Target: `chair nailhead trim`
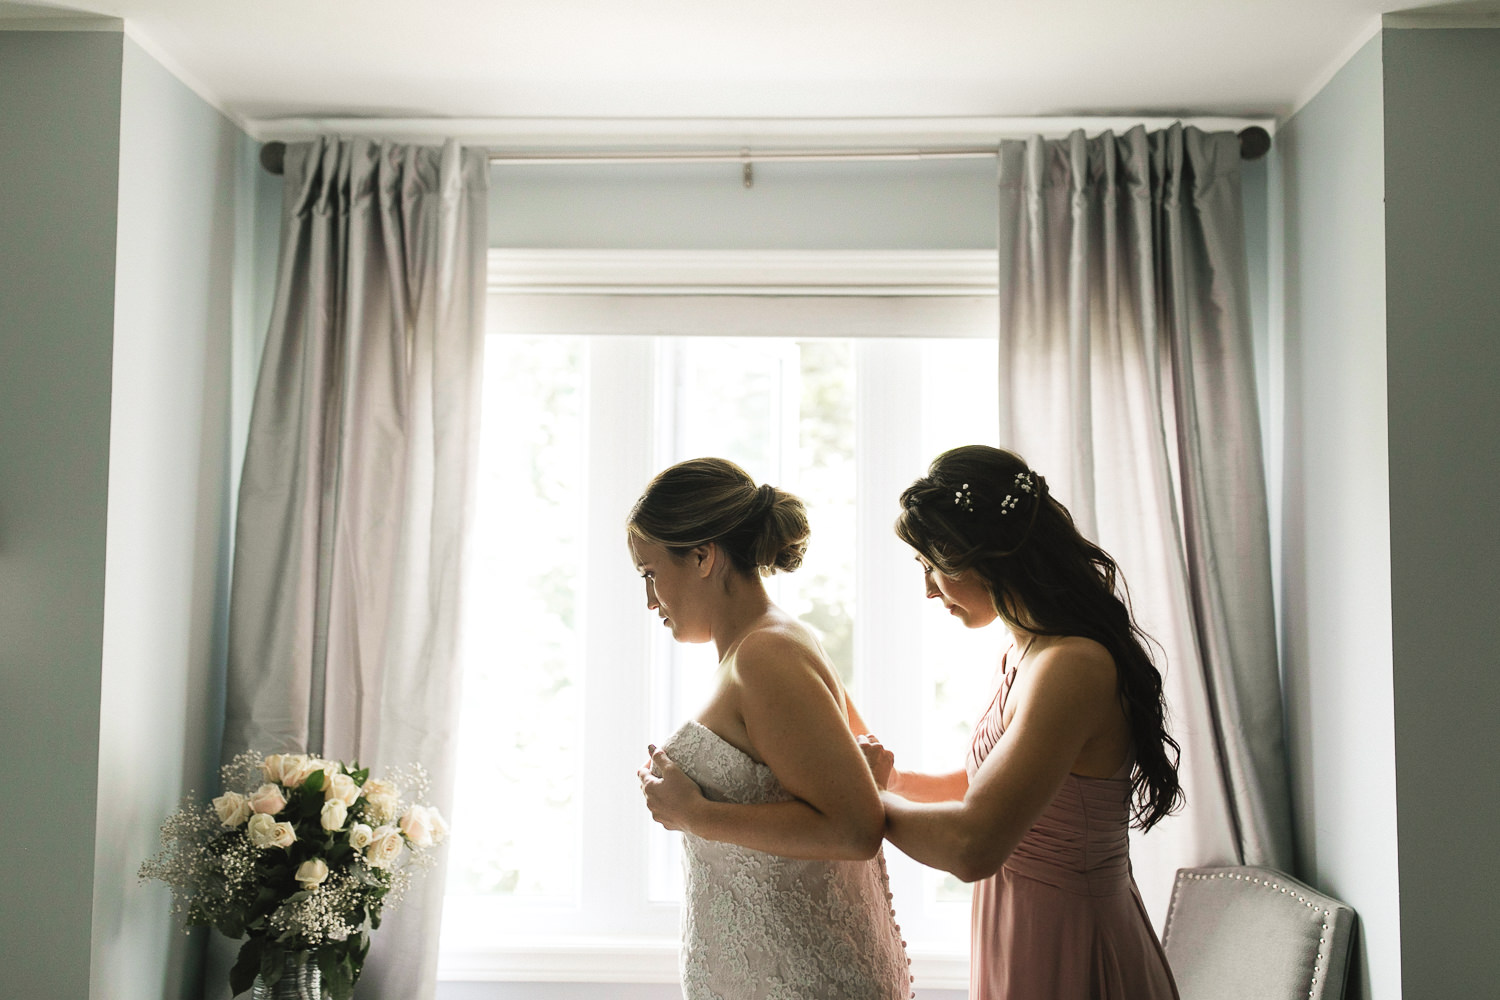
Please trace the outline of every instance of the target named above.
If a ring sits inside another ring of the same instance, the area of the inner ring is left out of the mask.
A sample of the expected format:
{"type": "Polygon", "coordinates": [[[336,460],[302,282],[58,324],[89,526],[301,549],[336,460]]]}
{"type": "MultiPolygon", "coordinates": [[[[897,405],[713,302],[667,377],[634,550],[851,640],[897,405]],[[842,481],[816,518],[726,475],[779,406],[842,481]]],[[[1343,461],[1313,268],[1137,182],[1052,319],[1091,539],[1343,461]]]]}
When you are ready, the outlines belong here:
{"type": "MultiPolygon", "coordinates": [[[[1309,998],[1316,998],[1319,973],[1326,970],[1330,957],[1326,950],[1326,932],[1330,929],[1326,920],[1333,915],[1331,911],[1297,893],[1270,880],[1265,880],[1239,872],[1222,871],[1211,873],[1178,872],[1178,881],[1224,879],[1250,882],[1284,894],[1293,896],[1306,907],[1320,913],[1325,921],[1320,926],[1325,935],[1319,937],[1319,946],[1310,983],[1309,998]]],[[[1169,910],[1163,931],[1163,945],[1170,934],[1175,904],[1169,910]]]]}

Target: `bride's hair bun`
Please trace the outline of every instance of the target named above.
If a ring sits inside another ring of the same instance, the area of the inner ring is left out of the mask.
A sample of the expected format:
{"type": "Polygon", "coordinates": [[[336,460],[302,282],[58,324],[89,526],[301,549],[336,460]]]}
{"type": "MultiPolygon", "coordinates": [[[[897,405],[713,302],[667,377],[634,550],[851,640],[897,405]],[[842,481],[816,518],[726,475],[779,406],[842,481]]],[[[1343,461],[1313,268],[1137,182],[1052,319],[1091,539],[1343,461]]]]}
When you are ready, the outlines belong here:
{"type": "Polygon", "coordinates": [[[737,464],[721,458],[700,458],[679,463],[657,474],[626,518],[629,534],[659,545],[680,556],[697,546],[713,542],[726,552],[733,566],[741,572],[790,572],[800,567],[810,534],[805,506],[797,496],[769,485],[759,485],[737,464]]]}

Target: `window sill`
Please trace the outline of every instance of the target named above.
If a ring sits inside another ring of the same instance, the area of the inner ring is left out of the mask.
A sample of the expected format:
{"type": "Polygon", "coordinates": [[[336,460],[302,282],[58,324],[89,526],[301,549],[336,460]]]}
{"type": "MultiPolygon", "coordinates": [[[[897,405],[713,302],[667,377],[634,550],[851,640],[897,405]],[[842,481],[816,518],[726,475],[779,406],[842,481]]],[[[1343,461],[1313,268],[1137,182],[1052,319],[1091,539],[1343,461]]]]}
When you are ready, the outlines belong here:
{"type": "MultiPolygon", "coordinates": [[[[466,982],[676,983],[678,979],[678,941],[674,938],[601,937],[597,938],[511,938],[504,947],[453,948],[444,950],[439,957],[439,981],[466,982]]],[[[913,946],[910,950],[913,974],[919,987],[932,989],[965,989],[968,985],[968,954],[913,946]]]]}

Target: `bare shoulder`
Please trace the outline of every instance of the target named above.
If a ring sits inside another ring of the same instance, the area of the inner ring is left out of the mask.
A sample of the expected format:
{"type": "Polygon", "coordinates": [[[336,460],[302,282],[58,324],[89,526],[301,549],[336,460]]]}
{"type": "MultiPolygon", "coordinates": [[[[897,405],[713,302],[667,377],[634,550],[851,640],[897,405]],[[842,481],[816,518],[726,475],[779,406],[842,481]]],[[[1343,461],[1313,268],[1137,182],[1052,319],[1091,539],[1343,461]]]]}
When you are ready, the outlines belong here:
{"type": "Polygon", "coordinates": [[[1118,695],[1118,674],[1114,658],[1104,646],[1095,640],[1079,636],[1063,636],[1052,639],[1033,653],[1024,685],[1031,698],[1058,699],[1076,708],[1088,706],[1106,707],[1114,704],[1118,695]]]}
{"type": "Polygon", "coordinates": [[[815,637],[807,627],[794,619],[780,619],[771,621],[747,634],[740,642],[733,656],[732,671],[741,683],[751,687],[769,683],[780,685],[815,679],[827,686],[834,675],[815,637]]]}

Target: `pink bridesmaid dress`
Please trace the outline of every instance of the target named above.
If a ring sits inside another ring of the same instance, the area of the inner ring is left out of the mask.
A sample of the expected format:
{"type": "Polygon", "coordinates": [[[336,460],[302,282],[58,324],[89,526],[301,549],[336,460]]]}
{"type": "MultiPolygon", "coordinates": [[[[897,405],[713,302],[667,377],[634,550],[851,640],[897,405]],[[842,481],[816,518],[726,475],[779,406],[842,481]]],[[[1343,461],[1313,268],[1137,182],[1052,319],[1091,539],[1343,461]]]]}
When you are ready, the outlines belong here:
{"type": "MultiPolygon", "coordinates": [[[[997,873],[974,884],[970,1000],[1177,1000],[1178,994],[1163,950],[1148,918],[1133,878],[1129,857],[1129,764],[1108,779],[1069,774],[1057,795],[997,873]]],[[[1002,665],[1000,689],[976,728],[966,766],[970,779],[1003,736],[1005,702],[1015,676],[1015,668],[1002,665]]]]}

